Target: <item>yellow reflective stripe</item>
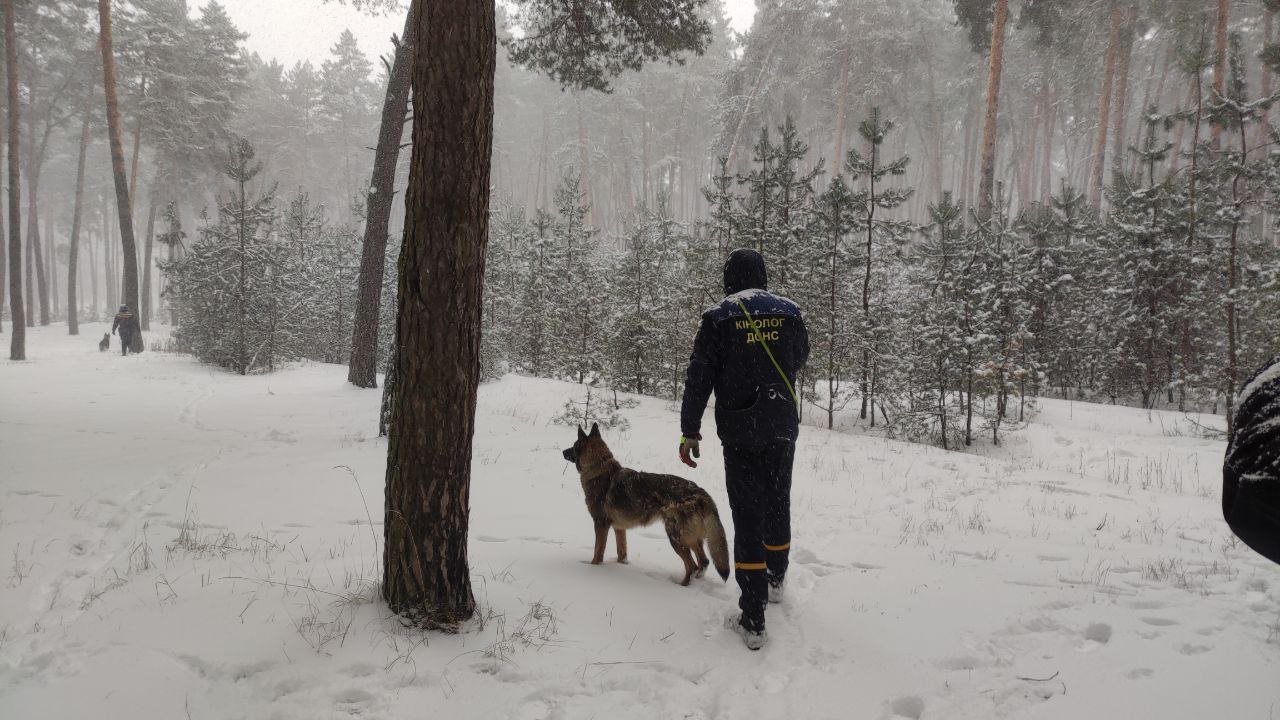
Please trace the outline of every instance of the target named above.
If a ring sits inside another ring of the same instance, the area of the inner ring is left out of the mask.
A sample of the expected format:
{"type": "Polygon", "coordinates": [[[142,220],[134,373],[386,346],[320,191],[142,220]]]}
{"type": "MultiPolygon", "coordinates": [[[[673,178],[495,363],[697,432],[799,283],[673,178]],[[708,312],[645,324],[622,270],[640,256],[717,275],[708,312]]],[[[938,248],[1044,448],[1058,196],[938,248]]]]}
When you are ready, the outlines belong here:
{"type": "Polygon", "coordinates": [[[788,542],[781,545],[774,545],[764,544],[765,549],[769,551],[779,551],[788,550],[790,547],[790,543],[788,542]]]}
{"type": "Polygon", "coordinates": [[[735,568],[739,570],[755,571],[760,570],[766,570],[766,563],[762,562],[756,563],[740,563],[735,563],[735,568]]]}

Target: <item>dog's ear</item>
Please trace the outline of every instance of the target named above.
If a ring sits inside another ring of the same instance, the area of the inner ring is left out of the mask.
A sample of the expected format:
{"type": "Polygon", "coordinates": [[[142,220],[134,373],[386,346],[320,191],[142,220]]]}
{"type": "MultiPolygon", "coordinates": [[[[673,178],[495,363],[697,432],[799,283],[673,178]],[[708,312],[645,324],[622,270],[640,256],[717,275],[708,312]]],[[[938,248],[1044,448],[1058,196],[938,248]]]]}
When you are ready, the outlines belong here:
{"type": "Polygon", "coordinates": [[[584,431],[581,426],[578,426],[577,431],[578,439],[581,440],[587,437],[586,433],[584,431]]]}
{"type": "Polygon", "coordinates": [[[591,428],[590,435],[592,437],[600,437],[599,427],[597,423],[593,423],[591,428]]]}

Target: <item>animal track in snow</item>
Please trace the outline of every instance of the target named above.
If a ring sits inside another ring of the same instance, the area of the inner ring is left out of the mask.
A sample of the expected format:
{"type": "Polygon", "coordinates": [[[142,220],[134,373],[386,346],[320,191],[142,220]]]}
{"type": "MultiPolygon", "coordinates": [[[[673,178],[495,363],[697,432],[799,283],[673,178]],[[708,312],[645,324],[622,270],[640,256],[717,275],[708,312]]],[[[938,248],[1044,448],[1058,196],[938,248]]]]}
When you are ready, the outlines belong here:
{"type": "Polygon", "coordinates": [[[351,688],[337,693],[333,696],[335,703],[345,706],[351,706],[351,709],[355,709],[355,707],[367,705],[375,699],[373,695],[367,691],[356,688],[351,688]]]}
{"type": "Polygon", "coordinates": [[[1154,674],[1154,670],[1147,668],[1137,668],[1127,672],[1124,676],[1130,679],[1143,679],[1152,677],[1154,674]]]}
{"type": "Polygon", "coordinates": [[[1188,643],[1183,643],[1178,647],[1178,651],[1185,655],[1196,655],[1205,653],[1211,651],[1213,646],[1188,643]]]}
{"type": "Polygon", "coordinates": [[[973,670],[984,666],[986,664],[977,658],[970,656],[962,656],[944,659],[937,664],[942,669],[954,671],[962,671],[973,670]]]}
{"type": "Polygon", "coordinates": [[[1112,635],[1112,628],[1109,624],[1103,623],[1092,623],[1084,630],[1084,639],[1100,644],[1104,644],[1108,643],[1112,635]]]}
{"type": "Polygon", "coordinates": [[[896,699],[891,703],[890,708],[895,716],[907,718],[911,720],[918,720],[922,717],[925,707],[924,701],[918,696],[906,696],[896,699]]]}

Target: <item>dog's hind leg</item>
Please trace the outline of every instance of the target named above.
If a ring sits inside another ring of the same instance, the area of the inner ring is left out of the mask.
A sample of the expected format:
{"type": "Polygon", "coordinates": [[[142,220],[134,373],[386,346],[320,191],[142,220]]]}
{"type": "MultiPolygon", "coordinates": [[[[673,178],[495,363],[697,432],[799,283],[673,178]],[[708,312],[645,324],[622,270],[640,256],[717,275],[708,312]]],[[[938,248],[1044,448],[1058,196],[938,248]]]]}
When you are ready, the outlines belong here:
{"type": "Polygon", "coordinates": [[[697,568],[694,573],[694,577],[698,578],[702,578],[711,563],[704,550],[702,538],[698,538],[695,542],[690,545],[697,559],[697,568]]]}

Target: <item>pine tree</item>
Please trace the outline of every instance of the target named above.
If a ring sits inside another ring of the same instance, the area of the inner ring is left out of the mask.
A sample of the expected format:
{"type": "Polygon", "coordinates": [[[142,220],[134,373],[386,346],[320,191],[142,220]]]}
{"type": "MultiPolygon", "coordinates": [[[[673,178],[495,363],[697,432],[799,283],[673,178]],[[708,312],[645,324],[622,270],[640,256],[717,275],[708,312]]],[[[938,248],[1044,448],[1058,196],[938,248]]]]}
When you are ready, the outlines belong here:
{"type": "Polygon", "coordinates": [[[910,381],[904,389],[908,395],[906,407],[895,423],[895,432],[910,439],[934,438],[946,449],[957,448],[963,443],[968,444],[962,429],[966,383],[972,376],[974,365],[970,357],[970,337],[964,333],[966,310],[971,299],[971,280],[975,253],[968,241],[973,238],[964,225],[962,208],[953,201],[950,193],[944,193],[942,199],[928,207],[931,223],[929,231],[913,250],[911,265],[906,278],[915,289],[913,306],[908,313],[913,337],[909,362],[910,381]]]}
{"type": "MultiPolygon", "coordinates": [[[[881,157],[883,143],[895,124],[881,119],[879,108],[873,108],[859,127],[859,133],[866,143],[867,156],[856,148],[849,150],[844,166],[853,186],[865,179],[866,187],[853,193],[857,223],[863,237],[860,258],[862,269],[860,300],[862,315],[859,329],[861,361],[860,365],[861,419],[870,418],[870,425],[875,427],[875,400],[878,376],[891,373],[891,330],[885,296],[891,259],[898,255],[912,226],[909,222],[886,217],[910,198],[912,191],[906,188],[885,187],[889,179],[905,175],[910,159],[905,156],[887,161],[881,157]]],[[[882,406],[882,415],[888,415],[882,406]]]]}
{"type": "Polygon", "coordinates": [[[170,280],[171,303],[176,305],[178,326],[174,333],[176,343],[206,362],[224,367],[243,375],[254,369],[272,368],[283,343],[279,335],[281,316],[293,310],[289,294],[282,291],[281,281],[291,274],[284,245],[272,240],[275,220],[274,187],[253,199],[247,188],[263,167],[254,161],[255,151],[245,139],[232,142],[223,171],[234,186],[219,209],[218,221],[202,226],[200,240],[181,258],[160,265],[170,280]]]}
{"type": "Polygon", "coordinates": [[[815,250],[803,293],[796,294],[805,310],[811,345],[809,376],[825,382],[825,392],[819,394],[819,409],[826,411],[828,428],[834,428],[834,415],[846,405],[849,394],[844,384],[854,371],[855,334],[862,325],[857,320],[853,278],[856,271],[856,199],[841,176],[837,175],[829,187],[817,198],[813,227],[815,250]]]}
{"type": "Polygon", "coordinates": [[[571,171],[562,181],[555,194],[557,220],[554,229],[552,269],[557,285],[557,298],[550,307],[550,318],[556,331],[552,333],[551,354],[559,375],[581,384],[604,369],[596,346],[603,338],[608,322],[605,312],[605,299],[599,291],[602,270],[596,235],[598,231],[585,223],[589,208],[585,205],[579,177],[571,171]]]}

